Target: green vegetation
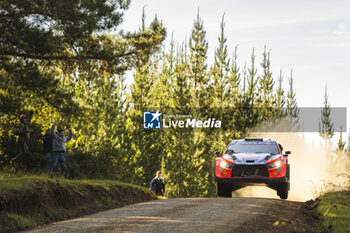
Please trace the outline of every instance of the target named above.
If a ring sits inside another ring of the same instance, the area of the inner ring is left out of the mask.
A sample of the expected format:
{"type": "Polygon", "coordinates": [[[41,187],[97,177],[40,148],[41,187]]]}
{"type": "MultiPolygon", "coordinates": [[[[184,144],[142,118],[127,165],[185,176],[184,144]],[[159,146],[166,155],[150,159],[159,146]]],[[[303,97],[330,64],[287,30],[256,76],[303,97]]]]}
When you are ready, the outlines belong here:
{"type": "Polygon", "coordinates": [[[350,191],[341,191],[337,192],[331,192],[324,194],[319,197],[320,201],[318,208],[319,214],[320,212],[322,219],[321,226],[324,230],[329,229],[337,233],[349,232],[350,226],[350,191]]]}
{"type": "Polygon", "coordinates": [[[325,91],[324,102],[324,106],[321,112],[322,115],[319,124],[319,133],[322,138],[328,143],[330,140],[334,135],[334,125],[331,121],[330,117],[331,111],[330,106],[328,100],[327,87],[326,85],[325,91]]]}
{"type": "MultiPolygon", "coordinates": [[[[174,197],[203,196],[207,197],[216,195],[213,177],[215,152],[224,150],[230,140],[247,136],[249,129],[266,122],[276,122],[283,117],[287,117],[292,129],[297,123],[299,109],[296,100],[292,71],[288,79],[288,89],[283,89],[283,73],[272,74],[273,55],[265,45],[260,62],[257,58],[257,53],[253,48],[250,62],[239,61],[238,45],[229,45],[225,32],[224,15],[219,26],[218,44],[214,51],[208,51],[205,26],[198,11],[194,18],[193,27],[188,40],[181,43],[171,40],[170,45],[165,44],[166,29],[161,20],[156,17],[147,25],[145,11],[140,18],[140,28],[133,32],[119,30],[125,12],[130,4],[130,0],[72,1],[25,0],[20,1],[2,1],[1,6],[0,30],[7,33],[0,34],[0,141],[0,172],[28,172],[38,174],[44,170],[45,163],[42,151],[42,135],[53,122],[59,122],[59,128],[72,128],[74,137],[67,145],[67,171],[65,177],[71,179],[112,179],[147,187],[157,170],[161,170],[167,182],[167,196],[174,197]],[[220,129],[207,128],[187,129],[173,128],[153,130],[143,129],[143,111],[157,111],[165,115],[190,115],[196,119],[205,120],[210,118],[223,121],[220,129]],[[29,157],[14,166],[11,160],[19,151],[14,132],[20,114],[26,114],[34,110],[29,146],[31,153],[29,157]],[[209,64],[208,54],[215,52],[213,64],[209,64]],[[133,80],[128,86],[126,80],[131,76],[133,80]]],[[[320,134],[332,135],[328,99],[326,92],[325,105],[320,126],[320,134]]],[[[339,149],[344,150],[344,143],[340,139],[339,149]]]]}
{"type": "Polygon", "coordinates": [[[0,178],[0,232],[11,232],[46,224],[52,222],[76,217],[92,213],[103,210],[119,207],[144,201],[154,200],[156,197],[150,190],[133,185],[118,182],[110,180],[71,180],[63,179],[59,180],[53,179],[43,176],[22,176],[20,177],[6,177],[0,178]]]}
{"type": "Polygon", "coordinates": [[[67,145],[67,166],[66,179],[110,179],[147,186],[157,170],[162,170],[167,183],[167,193],[168,197],[215,196],[215,184],[213,178],[215,150],[223,151],[230,140],[247,136],[248,129],[266,121],[276,120],[287,114],[297,117],[297,106],[292,76],[289,81],[288,96],[282,86],[282,71],[278,77],[279,87],[275,87],[277,77],[271,71],[271,53],[265,46],[260,64],[256,60],[256,54],[253,49],[250,65],[241,68],[236,45],[232,57],[225,31],[224,16],[221,21],[214,63],[208,65],[208,48],[205,25],[198,11],[188,40],[182,43],[170,42],[169,48],[165,46],[166,28],[156,16],[147,26],[145,11],[141,15],[139,31],[131,32],[119,30],[125,12],[130,4],[129,0],[95,1],[86,0],[74,1],[22,0],[1,3],[0,29],[6,33],[1,34],[0,63],[0,172],[13,172],[12,158],[19,152],[14,131],[19,115],[34,110],[29,146],[31,154],[24,162],[15,165],[17,171],[36,173],[43,171],[45,162],[42,152],[42,135],[53,122],[59,122],[59,128],[72,128],[74,137],[67,145]],[[181,129],[176,128],[149,130],[143,128],[143,111],[157,111],[165,115],[190,115],[194,118],[203,120],[215,118],[222,121],[222,128],[181,129]],[[126,85],[126,71],[132,71],[133,83],[126,85]],[[284,111],[283,107],[288,107],[288,113],[284,111]]]}

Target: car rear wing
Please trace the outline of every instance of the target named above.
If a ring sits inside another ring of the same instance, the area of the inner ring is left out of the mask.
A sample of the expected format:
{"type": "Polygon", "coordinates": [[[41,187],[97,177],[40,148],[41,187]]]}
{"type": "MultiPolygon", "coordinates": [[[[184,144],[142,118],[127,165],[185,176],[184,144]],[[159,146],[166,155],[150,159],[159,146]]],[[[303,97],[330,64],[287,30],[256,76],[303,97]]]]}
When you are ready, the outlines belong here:
{"type": "Polygon", "coordinates": [[[244,141],[258,141],[262,142],[263,140],[263,138],[249,137],[247,138],[245,138],[244,141]]]}

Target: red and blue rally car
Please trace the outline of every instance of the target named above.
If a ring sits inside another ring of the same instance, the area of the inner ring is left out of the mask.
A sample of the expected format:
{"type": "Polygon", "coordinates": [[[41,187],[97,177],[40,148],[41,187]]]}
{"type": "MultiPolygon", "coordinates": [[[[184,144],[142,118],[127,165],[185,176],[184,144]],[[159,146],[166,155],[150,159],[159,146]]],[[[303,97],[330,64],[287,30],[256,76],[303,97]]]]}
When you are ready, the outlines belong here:
{"type": "Polygon", "coordinates": [[[222,155],[216,151],[217,157],[215,161],[215,180],[217,183],[217,195],[220,197],[232,197],[232,191],[234,191],[247,186],[258,185],[265,185],[277,191],[277,195],[282,199],[287,199],[290,186],[290,166],[288,163],[288,155],[292,153],[288,150],[283,155],[283,147],[274,140],[265,140],[261,138],[244,138],[246,139],[234,140],[230,142],[224,154],[222,155]]]}

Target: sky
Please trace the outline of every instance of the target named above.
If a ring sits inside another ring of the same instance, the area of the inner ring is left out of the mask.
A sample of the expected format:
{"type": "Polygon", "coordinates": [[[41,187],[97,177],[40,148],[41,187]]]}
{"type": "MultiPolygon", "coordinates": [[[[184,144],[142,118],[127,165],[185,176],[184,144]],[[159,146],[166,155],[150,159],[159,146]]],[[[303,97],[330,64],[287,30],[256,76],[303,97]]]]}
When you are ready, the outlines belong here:
{"type": "Polygon", "coordinates": [[[247,0],[243,1],[231,0],[179,0],[175,1],[167,0],[134,0],[125,14],[122,29],[129,31],[139,30],[141,22],[142,9],[145,5],[146,23],[150,23],[156,14],[166,27],[168,35],[165,48],[169,48],[169,41],[173,32],[175,41],[181,43],[189,38],[198,9],[203,21],[209,46],[208,53],[208,63],[212,64],[220,30],[220,25],[223,14],[225,14],[225,32],[228,48],[231,55],[236,45],[238,46],[238,60],[242,67],[246,61],[250,65],[250,58],[253,47],[255,50],[256,62],[260,63],[264,46],[271,50],[271,67],[276,80],[281,68],[284,76],[284,88],[288,89],[288,78],[292,68],[297,102],[300,107],[323,107],[325,87],[327,85],[330,107],[347,107],[347,127],[350,128],[350,103],[350,75],[349,71],[350,59],[350,1],[334,0],[296,0],[292,1],[270,0],[247,0]]]}

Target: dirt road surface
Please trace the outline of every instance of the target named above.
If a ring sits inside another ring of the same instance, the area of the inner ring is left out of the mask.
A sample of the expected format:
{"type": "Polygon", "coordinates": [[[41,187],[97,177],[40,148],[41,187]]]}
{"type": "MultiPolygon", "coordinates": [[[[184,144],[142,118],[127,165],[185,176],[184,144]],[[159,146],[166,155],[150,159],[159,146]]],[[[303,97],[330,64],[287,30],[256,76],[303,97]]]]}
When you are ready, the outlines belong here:
{"type": "Polygon", "coordinates": [[[301,207],[303,203],[280,200],[276,199],[256,198],[185,198],[181,199],[167,199],[141,203],[107,211],[100,212],[95,214],[71,220],[55,223],[26,232],[34,233],[51,232],[49,233],[70,232],[84,233],[93,232],[165,232],[169,233],[184,232],[274,232],[280,231],[276,225],[289,221],[301,207]]]}

